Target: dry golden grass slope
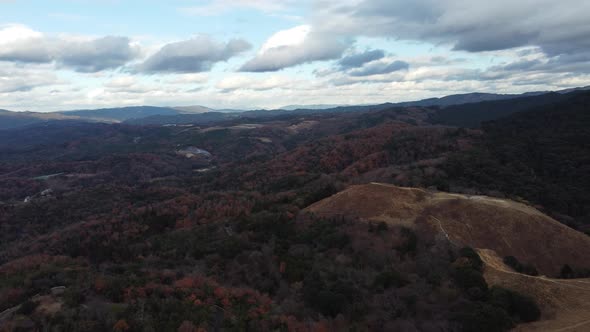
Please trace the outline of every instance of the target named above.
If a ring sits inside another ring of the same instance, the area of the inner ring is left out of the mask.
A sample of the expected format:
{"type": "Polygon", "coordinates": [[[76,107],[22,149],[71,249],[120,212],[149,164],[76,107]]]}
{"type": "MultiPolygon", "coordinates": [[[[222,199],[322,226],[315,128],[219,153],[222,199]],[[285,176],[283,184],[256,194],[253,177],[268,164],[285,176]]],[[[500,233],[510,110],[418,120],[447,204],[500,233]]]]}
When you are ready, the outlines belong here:
{"type": "Polygon", "coordinates": [[[533,264],[542,275],[557,276],[564,263],[576,267],[590,267],[590,237],[560,223],[529,206],[512,201],[482,196],[473,196],[435,192],[414,188],[403,188],[385,184],[371,183],[371,184],[352,186],[345,190],[310,206],[306,210],[320,215],[331,216],[341,215],[374,221],[382,221],[394,225],[403,225],[421,230],[433,229],[441,233],[457,246],[469,246],[474,248],[491,249],[497,252],[500,257],[511,255],[516,257],[523,263],[533,264]]]}
{"type": "Polygon", "coordinates": [[[539,322],[518,326],[521,331],[590,331],[590,279],[566,280],[552,279],[544,276],[532,277],[514,272],[502,263],[502,257],[510,255],[517,257],[521,262],[534,265],[542,275],[556,276],[564,264],[582,268],[590,268],[590,237],[567,227],[527,205],[511,201],[482,196],[473,196],[434,192],[413,188],[403,188],[384,184],[373,183],[364,185],[353,186],[333,196],[316,203],[307,208],[308,212],[325,216],[347,216],[369,221],[382,221],[392,225],[402,225],[413,228],[421,235],[434,234],[443,236],[456,245],[477,248],[486,264],[485,277],[490,285],[499,285],[533,296],[542,307],[543,319],[539,322]]]}
{"type": "Polygon", "coordinates": [[[517,290],[534,298],[541,308],[543,314],[541,321],[521,325],[516,328],[517,331],[564,331],[575,332],[590,331],[590,279],[554,279],[543,277],[534,277],[517,273],[503,263],[501,258],[492,250],[482,249],[477,250],[485,264],[485,271],[484,276],[489,284],[517,290]]]}

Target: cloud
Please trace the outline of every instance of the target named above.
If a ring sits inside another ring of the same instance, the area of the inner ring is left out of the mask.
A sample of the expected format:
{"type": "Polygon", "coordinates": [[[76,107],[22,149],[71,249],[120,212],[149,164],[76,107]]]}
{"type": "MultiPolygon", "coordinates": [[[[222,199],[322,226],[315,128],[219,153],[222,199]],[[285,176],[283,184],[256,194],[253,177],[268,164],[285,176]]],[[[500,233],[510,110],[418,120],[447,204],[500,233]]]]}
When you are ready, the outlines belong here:
{"type": "Polygon", "coordinates": [[[367,76],[376,75],[387,74],[398,71],[407,70],[410,66],[408,62],[397,60],[396,61],[388,62],[383,61],[375,62],[370,63],[361,68],[350,71],[349,74],[352,76],[367,76]]]}
{"type": "Polygon", "coordinates": [[[205,5],[182,8],[181,11],[188,14],[202,16],[214,16],[219,15],[231,10],[239,8],[251,8],[268,13],[286,10],[288,5],[297,2],[294,0],[214,0],[205,5]]]}
{"type": "Polygon", "coordinates": [[[55,56],[57,45],[53,45],[44,37],[42,33],[33,30],[23,25],[8,25],[0,27],[0,61],[31,63],[47,63],[52,61],[55,56]]]}
{"type": "Polygon", "coordinates": [[[181,85],[184,84],[201,84],[205,83],[209,80],[209,76],[207,74],[203,73],[190,73],[188,74],[179,74],[175,75],[172,79],[166,81],[166,83],[171,84],[181,85]]]}
{"type": "Polygon", "coordinates": [[[265,72],[278,71],[282,69],[310,62],[335,59],[340,57],[349,45],[349,43],[330,35],[315,31],[308,25],[302,25],[294,28],[277,32],[267,40],[261,48],[256,56],[241,67],[240,71],[247,72],[265,72]]]}
{"type": "Polygon", "coordinates": [[[122,66],[139,56],[139,47],[132,44],[129,38],[125,37],[108,36],[99,38],[63,37],[55,37],[47,36],[22,25],[8,25],[0,29],[0,61],[22,63],[32,63],[36,64],[49,63],[55,63],[60,67],[71,69],[80,72],[97,72],[109,69],[114,69],[122,66]]]}
{"type": "Polygon", "coordinates": [[[346,69],[357,68],[361,67],[365,64],[377,60],[379,60],[385,57],[385,52],[382,50],[369,50],[371,51],[366,51],[362,53],[358,53],[349,55],[344,57],[338,61],[338,63],[342,69],[346,69]]]}
{"type": "MultiPolygon", "coordinates": [[[[125,94],[144,94],[154,90],[156,87],[148,85],[143,83],[134,76],[119,76],[103,84],[104,92],[112,93],[125,94]]],[[[163,89],[160,86],[159,89],[163,89]]]]}
{"type": "Polygon", "coordinates": [[[471,52],[493,51],[528,46],[538,46],[549,56],[587,52],[590,48],[590,21],[587,14],[590,10],[590,2],[574,0],[555,1],[551,0],[498,0],[494,1],[480,0],[465,1],[461,0],[417,0],[409,2],[402,0],[365,0],[342,4],[334,1],[317,0],[314,25],[336,34],[375,36],[451,45],[453,49],[471,52]]]}
{"type": "Polygon", "coordinates": [[[210,70],[215,63],[225,61],[251,48],[251,46],[247,41],[240,39],[233,39],[226,43],[220,43],[213,40],[209,36],[201,35],[185,41],[170,43],[164,46],[158,51],[150,57],[138,67],[139,71],[150,73],[196,73],[210,70]]]}
{"type": "Polygon", "coordinates": [[[131,44],[130,38],[124,37],[108,36],[92,40],[84,41],[72,41],[64,43],[56,60],[60,66],[73,69],[79,72],[87,72],[91,73],[120,67],[137,57],[139,53],[139,49],[131,44]]]}
{"type": "Polygon", "coordinates": [[[556,75],[562,73],[573,75],[577,75],[590,74],[590,60],[574,59],[570,59],[566,56],[557,56],[559,57],[544,58],[544,57],[528,59],[518,59],[505,63],[487,68],[478,79],[487,80],[500,79],[512,77],[525,74],[532,77],[536,75],[543,74],[547,81],[551,81],[550,75],[556,75]]]}
{"type": "Polygon", "coordinates": [[[239,75],[235,75],[223,79],[216,84],[216,88],[217,88],[225,92],[229,92],[239,90],[247,90],[264,91],[273,89],[294,87],[298,82],[292,79],[282,76],[272,76],[261,79],[253,78],[239,75]]]}
{"type": "Polygon", "coordinates": [[[21,68],[6,68],[2,67],[0,70],[0,93],[27,92],[39,87],[52,85],[60,83],[55,74],[48,72],[36,70],[25,70],[21,68]]]}

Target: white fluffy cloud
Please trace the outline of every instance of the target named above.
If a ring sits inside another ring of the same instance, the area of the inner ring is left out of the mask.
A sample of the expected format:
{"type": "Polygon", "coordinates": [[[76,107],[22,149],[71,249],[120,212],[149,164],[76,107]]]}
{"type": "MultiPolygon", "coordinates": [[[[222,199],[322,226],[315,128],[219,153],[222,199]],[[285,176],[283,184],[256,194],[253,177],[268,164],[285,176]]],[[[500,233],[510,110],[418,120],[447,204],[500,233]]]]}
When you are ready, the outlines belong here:
{"type": "Polygon", "coordinates": [[[97,72],[109,69],[116,69],[135,59],[139,54],[139,47],[133,44],[128,37],[108,36],[99,38],[62,36],[60,37],[48,36],[23,25],[8,25],[0,28],[0,61],[22,63],[54,63],[59,66],[81,72],[97,72]]]}
{"type": "Polygon", "coordinates": [[[233,39],[226,43],[220,43],[205,35],[200,35],[188,40],[166,44],[159,51],[152,55],[137,68],[141,71],[149,73],[160,73],[164,72],[173,73],[193,73],[209,71],[215,63],[225,61],[251,48],[251,45],[246,41],[242,39],[233,39]]]}
{"type": "Polygon", "coordinates": [[[249,77],[238,75],[234,75],[225,78],[219,81],[216,85],[217,88],[223,91],[227,92],[239,90],[251,90],[262,91],[276,89],[296,89],[302,82],[299,80],[283,76],[276,76],[276,75],[268,77],[262,79],[249,77]]]}
{"type": "Polygon", "coordinates": [[[214,0],[204,5],[183,8],[182,11],[189,14],[203,16],[208,16],[219,15],[230,10],[238,8],[251,8],[265,12],[273,12],[285,10],[287,6],[296,2],[295,0],[214,0]]]}
{"type": "Polygon", "coordinates": [[[0,66],[0,93],[17,93],[30,91],[38,87],[54,85],[62,83],[55,74],[43,70],[35,69],[25,69],[12,66],[0,66]]]}
{"type": "Polygon", "coordinates": [[[340,57],[349,45],[341,39],[335,36],[316,31],[310,25],[302,25],[290,29],[277,32],[264,43],[255,57],[243,65],[240,70],[246,72],[264,72],[277,71],[285,68],[316,61],[336,59],[340,57]]]}
{"type": "Polygon", "coordinates": [[[209,82],[209,75],[205,73],[191,73],[187,74],[181,74],[173,75],[168,79],[165,82],[169,84],[181,85],[192,84],[203,84],[209,82]]]}

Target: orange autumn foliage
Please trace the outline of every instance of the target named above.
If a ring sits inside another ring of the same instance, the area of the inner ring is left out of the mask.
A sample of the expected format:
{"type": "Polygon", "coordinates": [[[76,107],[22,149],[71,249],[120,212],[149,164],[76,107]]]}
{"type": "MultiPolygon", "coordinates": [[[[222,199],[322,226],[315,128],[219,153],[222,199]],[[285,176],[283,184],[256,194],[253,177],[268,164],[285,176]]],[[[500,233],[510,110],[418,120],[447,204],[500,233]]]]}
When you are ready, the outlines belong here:
{"type": "Polygon", "coordinates": [[[113,328],[113,330],[119,332],[127,331],[131,328],[130,327],[126,321],[122,319],[118,321],[117,321],[113,328]]]}

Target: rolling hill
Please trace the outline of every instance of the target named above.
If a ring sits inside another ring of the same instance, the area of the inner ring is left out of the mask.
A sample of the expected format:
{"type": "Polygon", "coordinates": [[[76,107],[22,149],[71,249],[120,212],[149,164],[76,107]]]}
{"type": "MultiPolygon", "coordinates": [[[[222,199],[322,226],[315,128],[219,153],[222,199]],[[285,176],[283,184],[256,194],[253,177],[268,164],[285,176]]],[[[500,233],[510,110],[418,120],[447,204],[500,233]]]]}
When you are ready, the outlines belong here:
{"type": "Polygon", "coordinates": [[[456,154],[450,158],[445,168],[451,187],[477,188],[501,192],[514,197],[521,197],[565,216],[564,221],[590,230],[590,197],[587,193],[590,188],[590,164],[588,143],[590,139],[590,92],[572,92],[565,95],[546,95],[535,98],[556,98],[561,101],[538,107],[528,111],[518,113],[483,124],[482,129],[485,134],[480,142],[467,152],[456,154]]]}
{"type": "Polygon", "coordinates": [[[373,183],[364,185],[353,186],[348,189],[307,208],[310,212],[324,216],[346,215],[373,221],[382,221],[392,225],[401,225],[425,231],[429,230],[441,233],[457,246],[464,246],[494,250],[501,256],[515,256],[519,261],[531,264],[541,273],[551,276],[559,275],[560,269],[566,264],[582,268],[590,268],[590,237],[558,222],[529,206],[516,202],[483,196],[473,196],[426,191],[422,189],[397,187],[392,185],[373,183]],[[537,245],[540,238],[544,241],[544,245],[537,245]]]}
{"type": "Polygon", "coordinates": [[[445,331],[507,331],[512,328],[527,331],[584,331],[589,321],[588,279],[569,279],[589,276],[590,237],[565,226],[583,222],[587,215],[588,93],[552,94],[462,105],[457,118],[478,123],[490,117],[495,119],[476,128],[461,128],[434,122],[436,115],[456,106],[401,107],[379,106],[329,110],[269,111],[159,115],[112,124],[63,119],[0,132],[0,330],[24,324],[34,329],[75,330],[74,326],[94,326],[93,331],[111,330],[118,320],[125,320],[132,330],[176,331],[193,323],[208,330],[218,330],[218,321],[230,330],[445,331]],[[178,118],[193,126],[138,126],[133,124],[168,124],[178,118]],[[204,150],[211,154],[201,160],[183,152],[204,150]]]}
{"type": "Polygon", "coordinates": [[[391,226],[403,226],[412,229],[421,237],[433,236],[448,242],[457,247],[477,247],[485,266],[484,275],[488,284],[509,288],[532,297],[540,304],[543,315],[542,321],[518,327],[524,331],[559,331],[564,328],[590,327],[590,313],[588,305],[590,297],[590,279],[563,280],[551,278],[557,276],[564,264],[584,268],[590,267],[590,237],[567,227],[529,206],[512,201],[480,196],[471,196],[428,191],[415,188],[405,188],[376,183],[353,186],[305,209],[314,215],[328,218],[341,217],[355,217],[365,222],[383,222],[391,226]],[[521,262],[534,266],[543,276],[531,276],[518,273],[503,263],[501,257],[514,256],[521,262]]]}
{"type": "Polygon", "coordinates": [[[82,119],[109,121],[115,121],[120,122],[131,119],[135,119],[158,115],[175,115],[181,112],[172,108],[148,106],[134,106],[132,107],[109,108],[101,109],[78,110],[72,111],[66,111],[57,113],[68,116],[76,116],[82,119]]]}
{"type": "Polygon", "coordinates": [[[565,101],[577,94],[581,93],[580,88],[561,92],[533,92],[522,94],[497,94],[475,93],[452,95],[440,98],[433,98],[416,101],[397,103],[387,103],[372,105],[353,105],[349,106],[311,105],[307,108],[303,105],[297,105],[275,110],[223,111],[209,111],[201,106],[175,108],[180,114],[169,114],[165,112],[149,115],[149,113],[125,119],[129,124],[150,125],[179,124],[199,124],[238,118],[265,119],[283,117],[288,117],[353,113],[369,113],[390,110],[403,112],[416,108],[430,108],[433,112],[428,121],[433,124],[463,127],[478,127],[484,122],[499,119],[515,113],[526,111],[565,101]]]}
{"type": "Polygon", "coordinates": [[[24,112],[14,112],[6,110],[0,110],[0,130],[6,129],[17,128],[25,126],[34,125],[45,123],[52,121],[71,120],[79,120],[78,116],[70,116],[57,113],[46,113],[24,112]]]}
{"type": "Polygon", "coordinates": [[[553,93],[549,93],[530,96],[531,95],[514,97],[509,99],[503,99],[451,105],[440,110],[432,119],[433,123],[462,127],[478,127],[484,122],[506,117],[512,114],[525,111],[529,111],[567,100],[579,92],[575,91],[567,94],[553,93]]]}
{"type": "Polygon", "coordinates": [[[587,331],[590,327],[590,279],[559,279],[526,275],[517,273],[503,263],[502,259],[493,250],[482,249],[477,251],[485,265],[484,277],[489,284],[517,290],[521,293],[534,298],[539,305],[543,313],[543,318],[539,321],[520,325],[514,330],[519,331],[559,331],[582,332],[587,331]]]}
{"type": "Polygon", "coordinates": [[[203,106],[199,105],[193,105],[189,106],[181,106],[173,107],[173,109],[177,110],[183,113],[199,113],[214,112],[215,110],[208,107],[203,106]]]}
{"type": "Polygon", "coordinates": [[[541,107],[566,100],[573,95],[587,90],[587,88],[578,88],[554,92],[533,92],[521,94],[504,94],[474,93],[451,95],[439,98],[432,98],[415,101],[396,103],[386,103],[374,105],[354,105],[348,106],[326,105],[294,105],[275,110],[215,110],[201,105],[172,107],[140,106],[77,110],[48,113],[18,112],[0,111],[0,129],[15,128],[51,120],[73,120],[110,123],[117,122],[125,122],[138,125],[191,124],[200,124],[237,118],[259,118],[266,119],[275,117],[362,112],[377,112],[392,109],[400,109],[418,107],[425,107],[437,110],[436,114],[432,115],[429,121],[436,124],[465,127],[477,127],[483,122],[497,119],[519,112],[541,107]]]}

